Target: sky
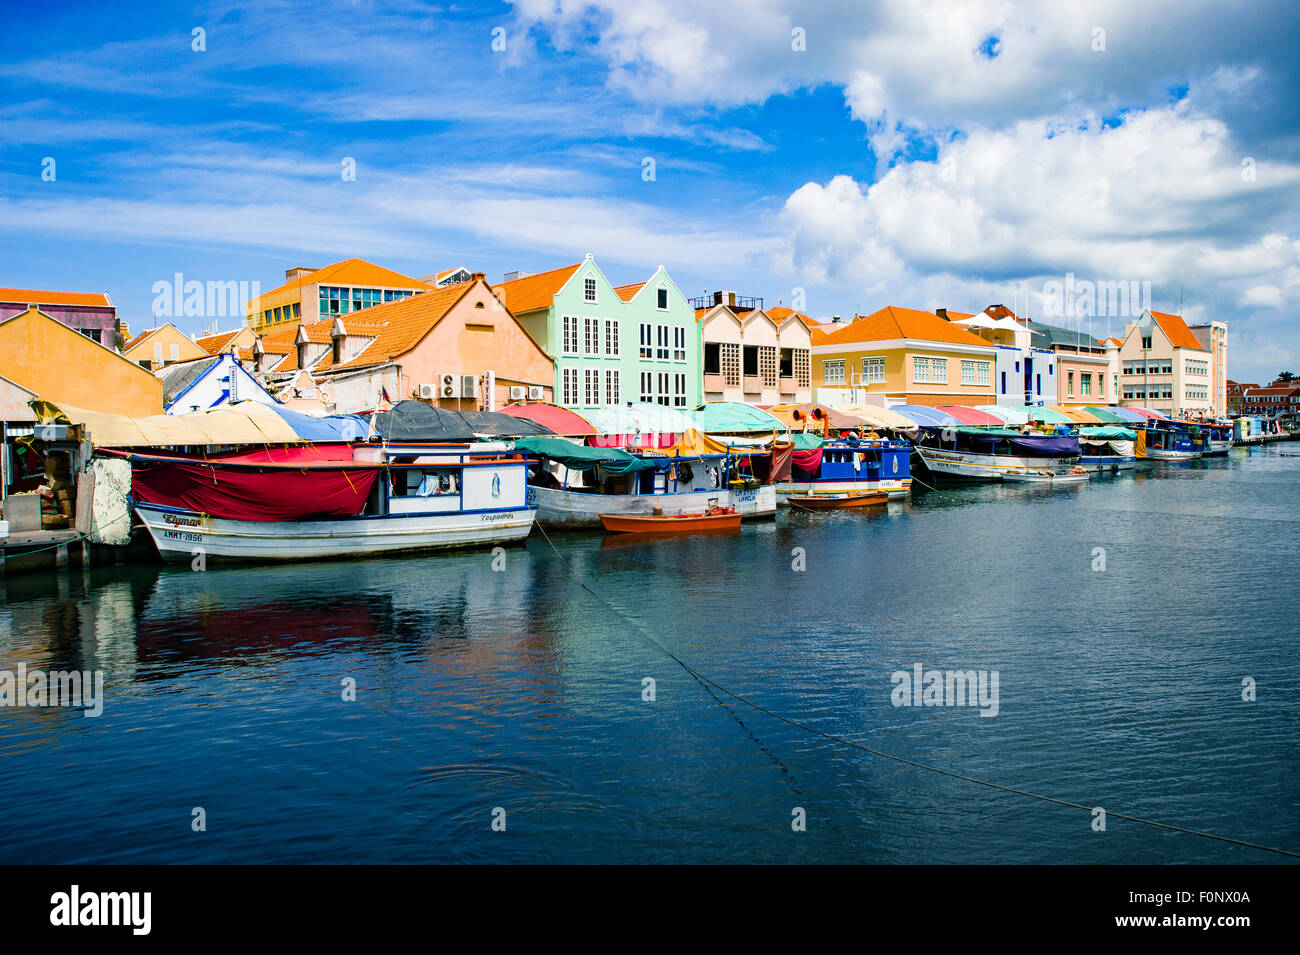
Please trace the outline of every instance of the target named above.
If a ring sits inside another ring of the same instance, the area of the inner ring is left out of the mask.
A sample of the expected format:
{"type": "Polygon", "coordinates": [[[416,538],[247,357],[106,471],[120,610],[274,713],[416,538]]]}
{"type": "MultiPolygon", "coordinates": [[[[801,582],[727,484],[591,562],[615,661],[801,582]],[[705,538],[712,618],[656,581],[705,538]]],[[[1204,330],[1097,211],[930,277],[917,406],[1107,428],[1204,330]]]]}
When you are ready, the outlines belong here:
{"type": "MultiPolygon", "coordinates": [[[[109,293],[133,331],[153,325],[156,282],[258,282],[264,292],[282,283],[285,269],[357,256],[418,277],[459,264],[497,280],[508,270],[546,271],[592,255],[615,284],[644,280],[662,263],[688,297],[723,288],[823,317],[869,313],[886,305],[974,312],[994,303],[1100,336],[1122,332],[1126,314],[1094,314],[1056,292],[1070,283],[1149,283],[1151,308],[1229,324],[1229,377],[1261,382],[1300,363],[1300,3],[1268,0],[1230,6],[1198,0],[1079,3],[735,0],[520,0],[516,3],[318,2],[22,5],[6,0],[0,53],[0,286],[109,293]]],[[[236,326],[238,315],[175,318],[185,332],[236,326]]]]}

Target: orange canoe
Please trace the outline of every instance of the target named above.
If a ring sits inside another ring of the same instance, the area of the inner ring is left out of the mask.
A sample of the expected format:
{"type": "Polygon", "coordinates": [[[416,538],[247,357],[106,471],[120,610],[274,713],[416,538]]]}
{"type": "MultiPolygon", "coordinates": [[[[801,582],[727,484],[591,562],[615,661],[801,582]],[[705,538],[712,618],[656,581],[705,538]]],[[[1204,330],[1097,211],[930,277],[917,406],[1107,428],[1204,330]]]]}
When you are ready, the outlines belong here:
{"type": "Polygon", "coordinates": [[[677,515],[635,515],[601,514],[600,519],[605,530],[614,533],[642,533],[675,534],[739,529],[742,515],[735,513],[707,514],[700,513],[677,515]]]}
{"type": "Polygon", "coordinates": [[[826,509],[867,507],[887,504],[889,498],[888,491],[863,494],[801,496],[791,496],[786,499],[789,504],[795,507],[809,509],[826,509]]]}

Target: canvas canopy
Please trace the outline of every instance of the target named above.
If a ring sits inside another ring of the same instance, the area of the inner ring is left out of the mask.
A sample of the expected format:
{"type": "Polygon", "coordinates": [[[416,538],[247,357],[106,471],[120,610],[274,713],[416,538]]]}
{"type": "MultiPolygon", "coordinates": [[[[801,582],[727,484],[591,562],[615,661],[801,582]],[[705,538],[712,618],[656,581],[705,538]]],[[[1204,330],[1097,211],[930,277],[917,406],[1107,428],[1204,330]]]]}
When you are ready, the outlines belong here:
{"type": "Polygon", "coordinates": [[[914,433],[917,429],[916,423],[910,419],[892,410],[868,404],[835,405],[835,410],[847,415],[857,418],[871,426],[890,430],[914,433]]]}
{"type": "Polygon", "coordinates": [[[948,414],[957,419],[962,425],[987,426],[999,426],[1005,423],[999,418],[977,408],[955,405],[935,406],[937,411],[948,414]]]}
{"type": "Polygon", "coordinates": [[[40,423],[64,423],[81,425],[87,439],[96,447],[127,448],[297,443],[301,439],[284,417],[267,404],[251,401],[178,415],[159,415],[139,417],[97,412],[37,399],[29,402],[40,423]]]}
{"type": "Polygon", "coordinates": [[[862,419],[846,414],[828,406],[811,403],[803,404],[779,404],[766,409],[768,413],[779,420],[792,431],[802,431],[806,428],[820,431],[824,423],[834,430],[849,430],[861,428],[863,423],[862,419]]]}
{"type": "Polygon", "coordinates": [[[823,438],[815,434],[811,433],[796,432],[792,436],[793,447],[797,451],[805,451],[819,449],[824,446],[825,442],[823,438]]]}
{"type": "Polygon", "coordinates": [[[1031,455],[1044,456],[1059,456],[1079,455],[1079,441],[1072,436],[1028,435],[1007,429],[968,427],[960,427],[958,432],[978,444],[986,443],[993,444],[1003,440],[1009,441],[1013,447],[1031,455]]]}
{"type": "Polygon", "coordinates": [[[1065,415],[1073,424],[1088,425],[1104,423],[1104,419],[1100,418],[1085,408],[1058,405],[1051,409],[1065,415]]]}
{"type": "Polygon", "coordinates": [[[1117,407],[1110,410],[1122,421],[1129,423],[1144,424],[1148,419],[1147,415],[1142,414],[1135,410],[1122,407],[1117,407]]]}
{"type": "Polygon", "coordinates": [[[653,403],[643,402],[634,402],[623,405],[603,407],[591,414],[587,420],[602,435],[616,436],[633,435],[669,435],[674,436],[666,444],[671,444],[675,437],[695,426],[693,420],[681,411],[653,403]]]}
{"type": "Polygon", "coordinates": [[[1107,423],[1117,423],[1129,420],[1119,413],[1119,409],[1099,406],[1087,406],[1086,410],[1088,411],[1101,421],[1107,423]]]}
{"type": "Polygon", "coordinates": [[[550,429],[534,421],[494,412],[462,412],[434,407],[415,400],[403,400],[395,404],[392,410],[375,414],[375,430],[388,441],[426,443],[466,443],[488,438],[505,438],[553,434],[550,429]]]}
{"type": "Polygon", "coordinates": [[[319,443],[365,441],[369,430],[369,422],[359,415],[341,415],[315,416],[291,410],[278,405],[271,405],[272,409],[284,419],[302,440],[319,443]]]}
{"type": "Polygon", "coordinates": [[[1095,441],[1127,440],[1132,441],[1136,439],[1136,432],[1126,428],[1111,426],[1104,426],[1081,430],[1079,436],[1080,440],[1095,441]]]}
{"type": "Polygon", "coordinates": [[[611,474],[622,474],[637,471],[653,469],[657,466],[654,458],[642,458],[616,448],[598,448],[577,444],[558,437],[526,437],[515,441],[515,448],[556,462],[573,471],[584,471],[600,468],[611,474]]]}
{"type": "Polygon", "coordinates": [[[928,406],[905,404],[896,406],[892,409],[920,426],[936,428],[954,428],[962,424],[951,415],[928,406]]]}
{"type": "Polygon", "coordinates": [[[1030,420],[1028,415],[1023,409],[996,405],[980,405],[973,407],[1001,420],[1004,424],[1017,427],[1027,424],[1030,420]]]}
{"type": "Polygon", "coordinates": [[[697,430],[715,434],[750,434],[775,433],[784,436],[789,429],[782,421],[760,408],[737,402],[708,402],[698,409],[688,414],[697,430]]]}
{"type": "Polygon", "coordinates": [[[499,410],[501,414],[527,419],[542,425],[555,434],[574,436],[586,436],[598,434],[598,430],[586,419],[571,410],[546,402],[510,405],[499,410]]]}
{"type": "Polygon", "coordinates": [[[1050,408],[1034,406],[1023,406],[1023,410],[1029,420],[1055,424],[1072,425],[1076,423],[1067,416],[1050,408]]]}

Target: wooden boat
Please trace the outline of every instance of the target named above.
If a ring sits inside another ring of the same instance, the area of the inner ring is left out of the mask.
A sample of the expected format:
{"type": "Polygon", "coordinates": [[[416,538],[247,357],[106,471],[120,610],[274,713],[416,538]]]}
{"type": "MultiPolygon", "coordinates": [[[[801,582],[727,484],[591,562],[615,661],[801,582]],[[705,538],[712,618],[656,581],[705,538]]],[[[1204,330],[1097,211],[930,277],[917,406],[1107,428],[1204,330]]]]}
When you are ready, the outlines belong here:
{"type": "Polygon", "coordinates": [[[954,481],[996,481],[1010,473],[1043,470],[1058,472],[1071,468],[1079,462],[1080,446],[1076,435],[1026,434],[1003,428],[968,426],[945,428],[925,426],[920,428],[914,448],[918,456],[935,476],[954,481]]]}
{"type": "Polygon", "coordinates": [[[786,498],[787,503],[796,508],[812,510],[857,508],[886,505],[891,497],[887,490],[873,493],[857,494],[824,494],[797,496],[791,495],[786,498]]]}
{"type": "Polygon", "coordinates": [[[681,534],[715,531],[735,530],[740,527],[742,515],[729,508],[720,508],[713,511],[695,514],[647,515],[601,514],[600,519],[605,531],[612,533],[681,534]]]}
{"type": "Polygon", "coordinates": [[[806,471],[796,465],[792,467],[790,477],[775,484],[779,503],[790,503],[791,499],[825,494],[854,495],[885,492],[890,499],[906,499],[910,497],[911,477],[910,469],[911,447],[909,442],[878,439],[857,440],[837,439],[826,443],[820,448],[821,454],[813,471],[806,471]]]}
{"type": "MultiPolygon", "coordinates": [[[[361,556],[406,551],[493,545],[527,537],[537,512],[526,502],[526,473],[530,460],[518,454],[475,453],[470,446],[343,447],[350,460],[317,461],[288,459],[268,462],[255,455],[200,459],[178,456],[132,454],[132,504],[165,560],[189,561],[201,553],[205,559],[288,561],[361,556]]],[[[311,449],[290,449],[299,459],[311,455],[311,449]]]]}
{"type": "Polygon", "coordinates": [[[1008,471],[1003,473],[1002,478],[1003,482],[1022,483],[1069,484],[1081,483],[1090,479],[1091,473],[1080,467],[1075,467],[1067,472],[1056,472],[1045,470],[1008,471]]]}

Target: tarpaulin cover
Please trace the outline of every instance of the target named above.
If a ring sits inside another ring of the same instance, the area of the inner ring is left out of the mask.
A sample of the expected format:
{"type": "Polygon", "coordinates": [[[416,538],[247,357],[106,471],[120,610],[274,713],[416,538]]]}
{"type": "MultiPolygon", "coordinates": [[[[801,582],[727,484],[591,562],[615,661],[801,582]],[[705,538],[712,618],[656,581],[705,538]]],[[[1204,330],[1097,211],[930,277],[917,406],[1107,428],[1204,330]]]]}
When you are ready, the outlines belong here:
{"type": "Polygon", "coordinates": [[[603,435],[621,436],[626,435],[669,434],[674,436],[679,435],[694,426],[692,420],[681,411],[651,402],[633,402],[623,405],[603,407],[589,414],[588,421],[603,435]]]}
{"type": "Polygon", "coordinates": [[[1081,440],[1099,441],[1120,440],[1126,440],[1131,441],[1136,439],[1136,432],[1126,428],[1110,426],[1082,429],[1079,436],[1081,440]]]}
{"type": "Polygon", "coordinates": [[[315,416],[291,410],[278,405],[271,405],[272,409],[276,412],[290,425],[301,440],[316,442],[345,442],[366,440],[368,429],[368,421],[361,416],[348,414],[321,416],[315,416]]]}
{"type": "Polygon", "coordinates": [[[728,446],[724,441],[713,438],[691,427],[682,434],[676,443],[664,449],[666,453],[682,456],[710,454],[723,454],[728,453],[728,446]]]}
{"type": "Polygon", "coordinates": [[[823,454],[823,449],[819,447],[815,449],[803,450],[794,449],[792,453],[792,462],[794,467],[808,474],[814,474],[819,470],[823,454]]]}
{"type": "Polygon", "coordinates": [[[1104,423],[1105,419],[1100,418],[1085,408],[1057,405],[1051,409],[1065,415],[1072,423],[1087,425],[1104,423]]]}
{"type": "Polygon", "coordinates": [[[836,431],[862,428],[863,420],[824,405],[805,403],[803,404],[778,404],[765,409],[771,415],[776,418],[793,431],[801,431],[805,428],[819,432],[827,425],[836,431]]]}
{"type": "Polygon", "coordinates": [[[1029,422],[1029,417],[1023,409],[996,405],[973,406],[977,410],[983,411],[994,417],[998,418],[1005,424],[1015,427],[1021,426],[1029,422]]]}
{"type": "Polygon", "coordinates": [[[699,409],[688,413],[696,428],[707,433],[720,434],[740,434],[775,433],[784,439],[789,428],[779,419],[757,407],[737,402],[707,402],[699,409]]]}
{"type": "Polygon", "coordinates": [[[811,450],[820,448],[825,444],[825,440],[820,436],[810,433],[797,432],[792,434],[792,439],[793,445],[796,450],[811,450]]]}
{"type": "Polygon", "coordinates": [[[1044,422],[1052,424],[1062,424],[1071,425],[1075,423],[1067,416],[1050,408],[1034,406],[1022,406],[1020,410],[1026,413],[1030,420],[1044,422]]]}
{"type": "Polygon", "coordinates": [[[871,426],[897,431],[915,433],[917,429],[915,422],[889,409],[868,404],[835,405],[836,410],[846,415],[857,418],[871,426]]]}
{"type": "Polygon", "coordinates": [[[1004,440],[1008,441],[1016,448],[1036,456],[1064,456],[1080,454],[1078,438],[1071,436],[1042,436],[1026,435],[1003,429],[991,429],[987,430],[963,428],[959,431],[977,443],[994,443],[1004,440]]]}
{"type": "Polygon", "coordinates": [[[776,443],[773,447],[770,474],[770,482],[789,481],[792,476],[792,467],[793,455],[796,446],[792,444],[776,443]]]}
{"type": "Polygon", "coordinates": [[[138,417],[96,412],[37,399],[30,402],[39,423],[61,422],[82,425],[87,439],[96,447],[114,448],[298,443],[301,439],[285,419],[268,405],[253,401],[246,401],[218,408],[176,415],[161,415],[138,417]]]}
{"type": "Polygon", "coordinates": [[[1150,420],[1168,420],[1168,417],[1162,413],[1146,408],[1135,408],[1130,410],[1134,411],[1150,420]]]}
{"type": "Polygon", "coordinates": [[[1087,406],[1086,410],[1103,422],[1110,423],[1118,423],[1130,420],[1119,413],[1119,409],[1099,406],[1087,406]]]}
{"type": "Polygon", "coordinates": [[[892,410],[900,414],[921,426],[947,428],[957,427],[960,423],[956,418],[949,414],[927,406],[906,404],[895,406],[892,410]]]}
{"type": "Polygon", "coordinates": [[[1129,423],[1144,424],[1148,419],[1147,415],[1142,414],[1135,410],[1122,407],[1116,407],[1108,409],[1122,421],[1129,423]]]}
{"type": "Polygon", "coordinates": [[[176,458],[132,457],[132,495],[137,502],[182,509],[221,518],[255,521],[296,521],[359,514],[382,468],[372,467],[279,467],[233,466],[176,458]]]}
{"type": "Polygon", "coordinates": [[[652,458],[642,458],[616,448],[597,448],[576,444],[561,438],[528,437],[515,440],[515,448],[536,456],[548,458],[573,471],[584,471],[599,467],[606,472],[617,475],[635,471],[654,469],[657,462],[652,458]]]}
{"type": "Polygon", "coordinates": [[[377,413],[375,417],[375,430],[386,439],[393,442],[442,443],[466,443],[488,438],[505,438],[552,434],[551,430],[536,422],[495,412],[462,412],[439,408],[414,400],[404,400],[396,403],[390,411],[377,413]]]}
{"type": "Polygon", "coordinates": [[[958,420],[962,425],[985,426],[1000,426],[1005,423],[1002,419],[982,410],[973,407],[954,405],[935,406],[935,410],[950,415],[958,420]]]}
{"type": "Polygon", "coordinates": [[[551,403],[539,402],[524,404],[509,405],[499,410],[501,414],[527,419],[542,425],[555,434],[571,436],[582,436],[597,435],[598,431],[589,421],[573,411],[551,403]]]}

